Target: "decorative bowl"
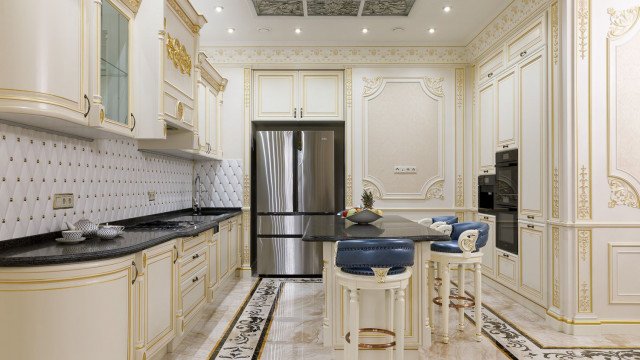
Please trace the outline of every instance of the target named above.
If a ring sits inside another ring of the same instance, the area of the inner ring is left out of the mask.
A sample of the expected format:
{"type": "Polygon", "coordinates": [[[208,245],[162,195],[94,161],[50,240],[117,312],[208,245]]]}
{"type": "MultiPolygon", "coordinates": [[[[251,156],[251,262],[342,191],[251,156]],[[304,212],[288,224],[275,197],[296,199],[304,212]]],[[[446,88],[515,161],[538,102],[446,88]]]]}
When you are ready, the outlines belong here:
{"type": "Polygon", "coordinates": [[[361,211],[354,214],[345,218],[348,220],[354,222],[358,224],[369,224],[383,217],[374,212],[368,209],[365,209],[361,211]]]}
{"type": "Polygon", "coordinates": [[[125,226],[119,225],[109,225],[108,223],[104,225],[102,225],[98,228],[104,229],[102,228],[114,229],[117,231],[118,235],[118,236],[123,234],[124,232],[125,226]]]}
{"type": "Polygon", "coordinates": [[[117,227],[113,227],[109,226],[107,227],[101,227],[101,228],[97,230],[97,236],[101,239],[113,239],[121,234],[121,233],[117,227]]]}
{"type": "Polygon", "coordinates": [[[72,242],[76,242],[83,238],[83,232],[79,230],[65,230],[67,231],[62,231],[62,237],[65,241],[72,242]]]}
{"type": "Polygon", "coordinates": [[[98,229],[98,225],[86,219],[82,219],[80,220],[74,224],[74,227],[78,230],[82,231],[84,237],[85,236],[92,236],[96,235],[98,229]]]}

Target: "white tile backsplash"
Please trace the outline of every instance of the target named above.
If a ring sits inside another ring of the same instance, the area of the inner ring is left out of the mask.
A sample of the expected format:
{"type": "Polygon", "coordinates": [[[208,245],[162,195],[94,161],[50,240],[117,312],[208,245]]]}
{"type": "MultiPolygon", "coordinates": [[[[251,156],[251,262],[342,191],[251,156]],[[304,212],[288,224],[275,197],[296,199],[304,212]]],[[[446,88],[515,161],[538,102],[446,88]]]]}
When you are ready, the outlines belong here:
{"type": "Polygon", "coordinates": [[[187,208],[192,206],[193,161],[138,152],[135,140],[103,139],[90,142],[17,127],[0,124],[0,241],[8,239],[62,230],[64,221],[75,221],[84,217],[96,222],[104,222],[187,208]],[[54,193],[73,193],[75,202],[74,209],[53,210],[53,197],[54,193]],[[152,202],[148,201],[148,191],[156,191],[156,199],[152,202]]]}
{"type": "Polygon", "coordinates": [[[200,175],[204,190],[202,194],[203,202],[203,206],[212,207],[242,207],[242,183],[243,173],[241,160],[222,160],[220,161],[198,161],[195,165],[196,174],[200,175]]]}

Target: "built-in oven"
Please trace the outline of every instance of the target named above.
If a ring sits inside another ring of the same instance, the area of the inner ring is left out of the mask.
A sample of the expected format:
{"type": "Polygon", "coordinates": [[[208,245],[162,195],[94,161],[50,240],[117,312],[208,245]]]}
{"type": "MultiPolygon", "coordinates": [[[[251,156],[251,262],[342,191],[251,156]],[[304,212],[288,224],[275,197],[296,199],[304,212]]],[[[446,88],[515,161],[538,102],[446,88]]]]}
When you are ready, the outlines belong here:
{"type": "Polygon", "coordinates": [[[495,187],[495,181],[496,183],[495,175],[483,175],[478,177],[478,206],[481,211],[484,209],[490,210],[494,209],[495,187]]]}
{"type": "Polygon", "coordinates": [[[495,202],[496,208],[517,209],[518,205],[518,150],[515,149],[496,153],[496,191],[495,202]]]}
{"type": "Polygon", "coordinates": [[[518,255],[518,229],[517,210],[503,209],[496,209],[494,213],[496,217],[496,247],[501,250],[506,251],[515,255],[518,255]]]}

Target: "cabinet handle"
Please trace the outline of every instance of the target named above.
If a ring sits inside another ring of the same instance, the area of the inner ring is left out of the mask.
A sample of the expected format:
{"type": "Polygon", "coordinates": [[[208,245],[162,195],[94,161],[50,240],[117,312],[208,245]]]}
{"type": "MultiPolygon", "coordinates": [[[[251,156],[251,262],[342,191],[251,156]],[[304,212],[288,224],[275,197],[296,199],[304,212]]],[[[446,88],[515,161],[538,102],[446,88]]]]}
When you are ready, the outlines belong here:
{"type": "Polygon", "coordinates": [[[300,118],[303,118],[303,109],[301,106],[300,113],[300,118]]]}
{"type": "Polygon", "coordinates": [[[520,53],[521,58],[522,57],[526,56],[527,52],[526,50],[520,53]]]}
{"type": "Polygon", "coordinates": [[[531,215],[528,215],[527,218],[530,219],[534,219],[535,217],[531,215]]]}
{"type": "Polygon", "coordinates": [[[173,263],[174,265],[177,261],[178,257],[178,250],[175,244],[173,247],[175,251],[175,258],[173,259],[173,263]]]}
{"type": "Polygon", "coordinates": [[[135,270],[135,275],[131,283],[132,285],[135,284],[136,281],[139,274],[135,261],[132,261],[132,265],[135,270]]]}
{"type": "Polygon", "coordinates": [[[503,253],[503,257],[508,258],[509,258],[509,255],[505,253],[504,255],[503,253]]]}
{"type": "Polygon", "coordinates": [[[133,121],[133,126],[132,124],[131,132],[133,132],[134,128],[135,130],[136,124],[136,119],[133,113],[130,114],[133,121]]]}
{"type": "Polygon", "coordinates": [[[493,77],[494,73],[492,72],[487,75],[489,79],[490,78],[493,77]]]}
{"type": "Polygon", "coordinates": [[[192,281],[194,283],[198,281],[199,279],[199,277],[197,276],[193,278],[192,281]]]}
{"type": "Polygon", "coordinates": [[[536,227],[533,225],[527,225],[528,228],[533,229],[536,227]]]}
{"type": "Polygon", "coordinates": [[[487,174],[488,172],[488,170],[484,170],[483,173],[487,174]]]}
{"type": "Polygon", "coordinates": [[[502,148],[505,149],[509,147],[509,145],[503,145],[502,148]]]}
{"type": "Polygon", "coordinates": [[[85,93],[84,98],[86,100],[87,106],[87,110],[85,114],[84,112],[84,115],[85,119],[88,115],[91,109],[91,103],[87,95],[85,93]]]}
{"type": "Polygon", "coordinates": [[[295,108],[294,111],[294,118],[297,118],[297,108],[295,108]]]}
{"type": "Polygon", "coordinates": [[[199,254],[195,254],[192,256],[192,260],[193,258],[194,260],[198,258],[199,258],[199,254]]]}

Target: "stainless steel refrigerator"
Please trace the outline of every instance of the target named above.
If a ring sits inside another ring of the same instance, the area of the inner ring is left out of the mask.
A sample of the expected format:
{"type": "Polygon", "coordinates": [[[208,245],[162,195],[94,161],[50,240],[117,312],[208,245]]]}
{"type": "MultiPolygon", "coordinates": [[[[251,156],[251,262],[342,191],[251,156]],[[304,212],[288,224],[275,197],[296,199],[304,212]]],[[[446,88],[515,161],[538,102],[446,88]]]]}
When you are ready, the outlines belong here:
{"type": "Polygon", "coordinates": [[[309,216],[333,214],[337,211],[336,200],[336,190],[335,137],[333,131],[256,131],[255,136],[255,176],[256,254],[257,272],[261,275],[301,275],[322,274],[322,248],[321,243],[302,242],[301,238],[304,232],[305,220],[309,216]]]}

